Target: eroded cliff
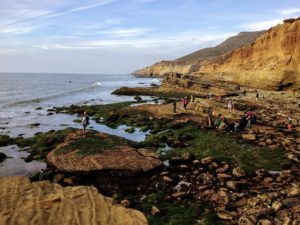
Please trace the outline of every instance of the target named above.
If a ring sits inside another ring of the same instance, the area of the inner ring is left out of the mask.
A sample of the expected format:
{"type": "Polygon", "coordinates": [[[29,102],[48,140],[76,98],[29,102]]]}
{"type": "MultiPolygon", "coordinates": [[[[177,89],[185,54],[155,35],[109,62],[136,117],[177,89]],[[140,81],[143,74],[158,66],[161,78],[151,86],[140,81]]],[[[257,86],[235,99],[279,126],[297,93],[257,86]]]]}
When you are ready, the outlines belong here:
{"type": "Polygon", "coordinates": [[[298,90],[300,83],[300,18],[296,19],[289,19],[265,32],[251,44],[242,47],[226,53],[217,57],[210,57],[206,60],[194,61],[172,61],[170,62],[164,61],[136,72],[137,75],[152,76],[158,75],[167,77],[163,85],[170,87],[175,85],[176,87],[191,88],[197,90],[199,85],[201,86],[209,84],[210,86],[217,83],[222,84],[244,86],[269,90],[298,90]]]}
{"type": "Polygon", "coordinates": [[[250,44],[254,42],[258,37],[262,35],[266,31],[261,31],[257,32],[242,32],[235,36],[229,38],[220,44],[215,47],[205,48],[182,57],[176,60],[172,61],[162,61],[155,64],[146,68],[135,71],[133,74],[140,76],[163,76],[170,73],[179,73],[184,74],[193,72],[199,70],[199,62],[215,58],[239,48],[250,44]]]}
{"type": "Polygon", "coordinates": [[[283,23],[272,28],[266,33],[259,38],[252,44],[234,51],[226,56],[204,62],[199,66],[200,70],[192,75],[199,77],[203,80],[210,81],[223,81],[236,84],[258,88],[267,89],[281,89],[285,88],[298,89],[300,82],[300,19],[295,20],[288,20],[283,23]]]}

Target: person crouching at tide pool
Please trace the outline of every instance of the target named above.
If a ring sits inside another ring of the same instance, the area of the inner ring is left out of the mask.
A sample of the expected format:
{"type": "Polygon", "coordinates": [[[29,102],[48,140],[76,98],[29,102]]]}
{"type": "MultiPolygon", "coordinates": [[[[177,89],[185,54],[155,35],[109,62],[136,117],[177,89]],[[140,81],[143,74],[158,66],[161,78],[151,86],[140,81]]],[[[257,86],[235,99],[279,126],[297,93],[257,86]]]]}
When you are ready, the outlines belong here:
{"type": "Polygon", "coordinates": [[[84,134],[86,130],[86,128],[89,124],[89,115],[88,117],[87,112],[84,112],[82,120],[83,132],[84,134]]]}

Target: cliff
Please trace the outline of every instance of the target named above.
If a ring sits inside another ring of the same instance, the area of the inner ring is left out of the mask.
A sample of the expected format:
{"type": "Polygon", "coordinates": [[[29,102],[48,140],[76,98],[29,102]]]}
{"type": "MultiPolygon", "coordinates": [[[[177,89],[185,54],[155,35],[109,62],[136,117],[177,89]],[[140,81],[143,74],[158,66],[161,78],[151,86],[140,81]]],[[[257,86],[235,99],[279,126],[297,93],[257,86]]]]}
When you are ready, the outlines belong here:
{"type": "Polygon", "coordinates": [[[193,72],[199,70],[199,62],[215,58],[239,48],[248,45],[252,43],[261,35],[266,31],[260,31],[258,32],[242,32],[235,36],[229,38],[225,41],[215,47],[207,48],[203,49],[182,57],[176,60],[172,61],[162,61],[146,68],[135,71],[133,74],[139,76],[163,76],[170,73],[179,73],[184,74],[193,72]]]}
{"type": "Polygon", "coordinates": [[[272,28],[259,38],[252,44],[236,50],[225,56],[210,60],[201,63],[199,71],[194,73],[193,76],[200,78],[201,80],[217,82],[225,82],[269,90],[280,90],[284,88],[298,89],[300,84],[300,19],[295,20],[287,20],[283,23],[272,28]]]}
{"type": "MultiPolygon", "coordinates": [[[[173,86],[193,89],[198,90],[200,86],[213,86],[221,84],[244,86],[269,90],[295,90],[299,88],[300,82],[300,18],[296,19],[289,19],[265,32],[258,38],[253,43],[223,54],[224,50],[220,52],[215,49],[215,55],[206,54],[207,58],[201,55],[201,60],[195,61],[196,58],[200,59],[199,53],[196,57],[189,56],[183,57],[184,61],[176,61],[168,62],[164,61],[136,72],[137,75],[156,76],[154,75],[165,76],[164,86],[172,87],[173,86]]],[[[249,43],[251,38],[244,38],[244,41],[240,41],[239,45],[249,43]]],[[[223,46],[227,44],[236,42],[231,38],[221,44],[223,46]]],[[[239,40],[238,36],[232,38],[239,40]]],[[[238,44],[233,45],[230,46],[238,47],[238,44]]],[[[216,48],[221,49],[219,44],[216,48]]]]}

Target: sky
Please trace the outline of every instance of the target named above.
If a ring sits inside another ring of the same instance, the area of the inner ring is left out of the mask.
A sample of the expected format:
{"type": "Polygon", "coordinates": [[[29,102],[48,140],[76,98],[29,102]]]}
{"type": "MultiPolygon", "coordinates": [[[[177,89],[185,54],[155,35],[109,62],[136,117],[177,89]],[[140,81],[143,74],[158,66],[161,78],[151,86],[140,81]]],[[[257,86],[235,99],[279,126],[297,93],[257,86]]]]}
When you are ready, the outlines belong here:
{"type": "Polygon", "coordinates": [[[68,73],[124,74],[163,60],[172,60],[202,48],[215,46],[229,37],[237,34],[242,31],[255,31],[267,29],[280,23],[285,18],[300,17],[300,0],[295,0],[0,0],[0,72],[25,72],[68,73]]]}

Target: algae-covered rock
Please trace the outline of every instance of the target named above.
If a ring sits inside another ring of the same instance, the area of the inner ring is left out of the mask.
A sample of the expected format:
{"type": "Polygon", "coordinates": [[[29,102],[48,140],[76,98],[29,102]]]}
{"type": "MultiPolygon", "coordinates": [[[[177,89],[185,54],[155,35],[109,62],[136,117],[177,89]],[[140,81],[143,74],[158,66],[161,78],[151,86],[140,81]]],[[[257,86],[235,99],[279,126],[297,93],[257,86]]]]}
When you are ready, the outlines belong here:
{"type": "Polygon", "coordinates": [[[157,154],[147,150],[133,148],[133,143],[122,138],[92,131],[90,131],[83,135],[81,131],[70,133],[65,142],[59,145],[47,155],[48,162],[60,170],[65,171],[72,172],[112,170],[125,171],[134,173],[145,172],[160,166],[162,163],[157,154]]]}

